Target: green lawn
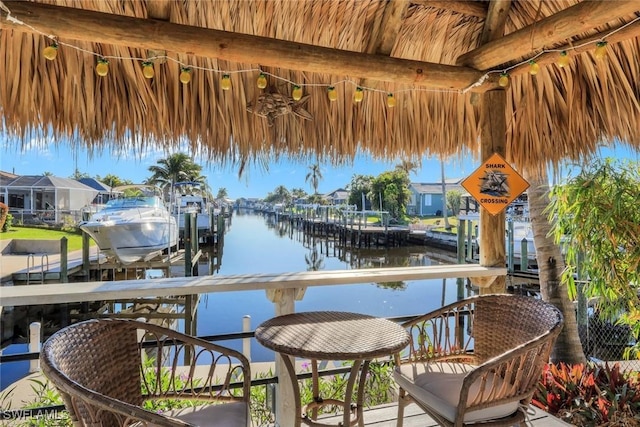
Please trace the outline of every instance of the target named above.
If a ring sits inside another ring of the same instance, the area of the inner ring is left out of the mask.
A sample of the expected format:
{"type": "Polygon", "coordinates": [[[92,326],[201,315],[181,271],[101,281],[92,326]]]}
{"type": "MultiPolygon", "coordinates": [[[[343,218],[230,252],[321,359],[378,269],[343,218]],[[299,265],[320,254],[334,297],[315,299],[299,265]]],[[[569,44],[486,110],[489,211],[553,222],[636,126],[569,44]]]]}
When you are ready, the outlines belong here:
{"type": "MultiPolygon", "coordinates": [[[[0,232],[0,240],[20,239],[29,240],[59,240],[63,237],[68,238],[68,250],[71,251],[82,249],[82,236],[78,234],[62,231],[39,228],[19,227],[13,226],[6,232],[0,232]]],[[[93,239],[89,242],[94,245],[93,239]]]]}

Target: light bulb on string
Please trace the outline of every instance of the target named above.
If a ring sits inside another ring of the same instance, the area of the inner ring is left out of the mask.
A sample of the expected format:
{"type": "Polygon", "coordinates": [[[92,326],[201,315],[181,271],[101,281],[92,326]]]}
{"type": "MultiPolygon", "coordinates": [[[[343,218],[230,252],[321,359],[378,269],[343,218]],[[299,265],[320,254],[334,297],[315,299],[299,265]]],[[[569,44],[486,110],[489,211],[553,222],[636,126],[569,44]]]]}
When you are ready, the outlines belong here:
{"type": "Polygon", "coordinates": [[[607,54],[607,46],[608,42],[604,41],[600,41],[596,43],[596,48],[594,54],[594,56],[598,59],[603,59],[607,54]]]}
{"type": "Polygon", "coordinates": [[[142,63],[143,76],[147,79],[152,79],[154,76],[155,72],[153,66],[153,62],[149,61],[146,61],[142,63]]]}
{"type": "Polygon", "coordinates": [[[53,60],[57,57],[58,45],[57,43],[53,42],[52,44],[44,48],[42,52],[44,57],[49,60],[53,60]]]}
{"type": "Polygon", "coordinates": [[[257,79],[257,87],[261,89],[265,89],[267,86],[267,79],[265,74],[261,72],[257,79]]]}
{"type": "Polygon", "coordinates": [[[221,85],[221,89],[226,91],[231,89],[232,83],[229,74],[224,74],[222,77],[220,85],[221,85]]]}
{"type": "Polygon", "coordinates": [[[535,61],[534,60],[530,60],[529,63],[530,67],[529,70],[529,74],[531,75],[535,75],[539,73],[540,68],[539,64],[535,61]]]}
{"type": "Polygon", "coordinates": [[[292,98],[294,101],[298,101],[302,98],[303,94],[303,92],[302,87],[298,85],[294,85],[293,87],[292,94],[292,98]]]}
{"type": "Polygon", "coordinates": [[[185,67],[181,67],[181,71],[179,77],[180,82],[184,84],[188,84],[191,80],[191,75],[192,71],[191,68],[185,67]]]}
{"type": "Polygon", "coordinates": [[[507,87],[509,84],[509,77],[508,73],[504,72],[500,74],[500,79],[499,77],[498,83],[500,87],[507,87]]]}
{"type": "Polygon", "coordinates": [[[393,94],[394,93],[388,93],[387,98],[387,106],[390,108],[392,108],[396,106],[396,99],[393,94]]]}
{"type": "Polygon", "coordinates": [[[362,102],[364,95],[364,91],[361,87],[357,87],[354,93],[353,99],[354,103],[358,103],[362,102]]]}
{"type": "Polygon", "coordinates": [[[98,76],[99,76],[103,77],[107,75],[109,70],[109,61],[104,58],[99,58],[95,70],[98,76]]]}
{"type": "Polygon", "coordinates": [[[569,58],[567,51],[562,51],[560,52],[559,57],[557,61],[557,65],[562,68],[565,67],[569,64],[569,58]]]}
{"type": "Polygon", "coordinates": [[[332,101],[332,102],[337,100],[338,98],[338,94],[336,89],[332,86],[328,87],[328,92],[327,92],[329,100],[332,101]]]}

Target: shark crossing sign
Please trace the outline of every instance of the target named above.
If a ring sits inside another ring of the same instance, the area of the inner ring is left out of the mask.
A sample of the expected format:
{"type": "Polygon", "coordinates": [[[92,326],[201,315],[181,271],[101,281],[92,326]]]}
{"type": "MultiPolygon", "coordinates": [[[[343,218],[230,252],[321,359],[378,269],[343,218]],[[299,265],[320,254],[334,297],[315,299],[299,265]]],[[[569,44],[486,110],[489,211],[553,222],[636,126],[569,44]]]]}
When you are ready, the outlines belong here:
{"type": "Polygon", "coordinates": [[[495,215],[503,211],[506,207],[529,187],[529,183],[512,168],[498,153],[495,153],[462,182],[462,186],[473,196],[475,200],[491,214],[495,215]]]}

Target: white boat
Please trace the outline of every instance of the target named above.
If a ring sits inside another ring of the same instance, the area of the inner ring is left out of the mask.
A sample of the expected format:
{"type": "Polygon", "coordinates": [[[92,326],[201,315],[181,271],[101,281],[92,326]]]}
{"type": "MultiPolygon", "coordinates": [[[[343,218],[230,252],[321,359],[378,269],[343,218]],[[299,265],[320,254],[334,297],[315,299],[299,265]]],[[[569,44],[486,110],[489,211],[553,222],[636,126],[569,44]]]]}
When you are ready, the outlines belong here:
{"type": "Polygon", "coordinates": [[[131,185],[118,187],[114,189],[132,195],[110,200],[103,209],[92,215],[90,219],[79,224],[80,228],[94,239],[99,248],[108,256],[113,256],[121,263],[126,265],[139,261],[146,261],[171,248],[178,245],[178,227],[175,219],[171,215],[156,187],[140,185],[131,185]]]}
{"type": "Polygon", "coordinates": [[[207,231],[212,228],[210,221],[215,209],[213,205],[209,200],[204,191],[201,183],[188,181],[175,183],[173,188],[174,198],[172,213],[177,222],[180,236],[184,236],[185,218],[185,214],[189,213],[196,217],[198,235],[201,236],[207,231]]]}

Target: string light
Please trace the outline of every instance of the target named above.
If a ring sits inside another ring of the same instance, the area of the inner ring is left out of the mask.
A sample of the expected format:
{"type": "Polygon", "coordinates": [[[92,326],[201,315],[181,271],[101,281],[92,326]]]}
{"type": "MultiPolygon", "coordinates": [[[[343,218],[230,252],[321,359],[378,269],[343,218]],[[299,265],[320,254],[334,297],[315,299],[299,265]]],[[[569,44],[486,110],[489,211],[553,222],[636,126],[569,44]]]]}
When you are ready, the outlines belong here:
{"type": "Polygon", "coordinates": [[[538,63],[534,60],[530,60],[529,63],[530,67],[529,70],[529,74],[531,75],[535,75],[539,73],[540,67],[538,63]]]}
{"type": "Polygon", "coordinates": [[[222,76],[221,83],[221,89],[226,91],[230,90],[232,85],[230,76],[229,74],[225,74],[222,76]]]}
{"type": "Polygon", "coordinates": [[[146,61],[142,63],[143,69],[142,67],[143,72],[143,76],[147,79],[151,79],[154,77],[155,73],[153,66],[153,62],[149,61],[146,61]]]}
{"type": "Polygon", "coordinates": [[[354,103],[359,103],[363,101],[364,95],[364,91],[361,87],[357,87],[354,93],[353,99],[354,103]]]}
{"type": "Polygon", "coordinates": [[[392,108],[396,106],[396,98],[395,98],[393,93],[388,93],[387,98],[387,106],[390,108],[392,108]]]}
{"type": "Polygon", "coordinates": [[[188,84],[191,80],[191,77],[192,69],[188,67],[181,67],[181,71],[179,77],[180,82],[184,84],[188,84]]]}
{"type": "Polygon", "coordinates": [[[261,72],[257,79],[257,87],[261,89],[265,89],[267,86],[267,79],[265,74],[261,72]]]}
{"type": "Polygon", "coordinates": [[[292,99],[295,101],[300,101],[303,95],[303,91],[302,87],[298,85],[294,85],[293,87],[292,94],[292,99]]]}
{"type": "Polygon", "coordinates": [[[605,41],[603,40],[596,43],[596,48],[594,54],[594,56],[598,59],[602,59],[606,57],[607,53],[607,44],[609,44],[605,41]]]}
{"type": "Polygon", "coordinates": [[[109,70],[109,65],[108,67],[109,62],[108,60],[104,58],[99,58],[95,70],[98,76],[99,76],[103,77],[107,75],[109,70]]]}
{"type": "Polygon", "coordinates": [[[327,90],[328,97],[331,102],[335,101],[338,99],[338,95],[337,91],[334,86],[329,86],[327,90]]]}
{"type": "Polygon", "coordinates": [[[559,57],[557,61],[557,65],[562,68],[566,67],[569,63],[569,57],[566,50],[564,50],[560,52],[559,57]]]}
{"type": "Polygon", "coordinates": [[[504,72],[500,74],[500,79],[499,77],[498,83],[500,87],[507,87],[509,84],[509,77],[508,73],[504,72]]]}
{"type": "MultiPolygon", "coordinates": [[[[325,87],[334,89],[337,84],[353,84],[356,88],[353,98],[354,102],[361,102],[364,97],[363,91],[386,94],[383,90],[367,87],[362,87],[352,80],[346,79],[328,84],[324,83],[301,84],[282,77],[253,68],[234,71],[226,71],[184,63],[174,58],[164,55],[158,55],[152,58],[144,58],[113,56],[105,56],[69,43],[59,41],[56,37],[44,32],[33,26],[22,21],[13,15],[7,7],[3,8],[7,13],[6,19],[17,25],[22,25],[29,28],[32,32],[50,39],[52,44],[44,48],[41,54],[50,60],[56,59],[58,46],[71,48],[97,57],[96,73],[101,76],[108,75],[108,60],[127,60],[144,62],[156,60],[171,61],[177,63],[180,67],[180,81],[184,84],[190,83],[192,70],[197,70],[227,74],[260,72],[257,83],[259,88],[263,89],[267,87],[267,76],[299,87],[325,87]]],[[[422,87],[414,87],[395,91],[396,93],[405,92],[424,92],[455,93],[464,94],[485,83],[491,74],[500,73],[499,86],[504,74],[509,77],[509,71],[528,63],[530,72],[537,73],[540,68],[539,64],[532,65],[538,57],[547,53],[560,52],[560,57],[556,62],[558,66],[565,67],[569,61],[567,51],[582,49],[589,45],[596,44],[594,55],[598,60],[607,56],[607,43],[606,38],[640,21],[640,15],[632,20],[609,32],[596,41],[592,40],[566,48],[543,50],[531,57],[501,70],[489,70],[475,82],[464,89],[437,89],[422,87]]]]}
{"type": "Polygon", "coordinates": [[[606,56],[606,47],[608,43],[605,39],[626,28],[640,21],[640,16],[637,16],[636,18],[605,34],[602,38],[597,41],[592,40],[561,49],[553,49],[543,50],[531,58],[512,65],[502,70],[492,70],[487,72],[476,81],[476,82],[461,90],[460,93],[466,93],[477,87],[481,86],[491,74],[500,73],[506,73],[525,64],[529,63],[542,55],[554,52],[567,52],[571,50],[578,51],[590,45],[596,44],[596,51],[594,52],[594,56],[599,59],[606,56]]]}
{"type": "Polygon", "coordinates": [[[54,42],[52,44],[48,46],[43,49],[43,56],[47,59],[53,61],[57,56],[58,48],[58,44],[54,42]]]}

